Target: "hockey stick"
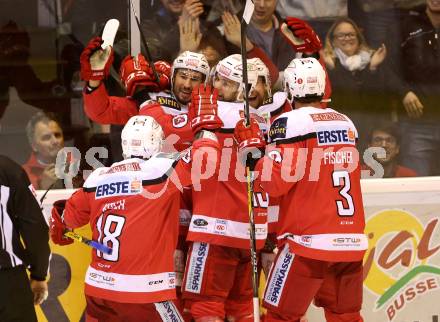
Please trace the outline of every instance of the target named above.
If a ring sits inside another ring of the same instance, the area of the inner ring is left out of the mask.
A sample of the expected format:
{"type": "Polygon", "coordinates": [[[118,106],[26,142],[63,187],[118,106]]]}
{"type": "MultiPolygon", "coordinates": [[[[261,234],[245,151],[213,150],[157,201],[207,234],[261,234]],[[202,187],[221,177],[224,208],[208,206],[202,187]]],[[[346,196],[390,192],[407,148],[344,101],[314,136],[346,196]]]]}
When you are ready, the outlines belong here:
{"type": "Polygon", "coordinates": [[[129,0],[130,6],[137,25],[141,36],[141,39],[146,51],[147,61],[151,68],[155,77],[154,81],[158,82],[159,80],[159,76],[155,68],[153,61],[147,42],[144,34],[141,27],[139,19],[137,15],[133,4],[131,0],[129,0]]]}
{"type": "MultiPolygon", "coordinates": [[[[72,231],[67,230],[64,232],[64,236],[83,243],[100,251],[107,254],[111,254],[112,252],[112,248],[106,246],[96,241],[92,240],[91,240],[76,233],[72,231]]],[[[42,205],[49,191],[52,189],[56,182],[55,182],[47,189],[40,199],[40,204],[42,205]]],[[[40,209],[43,210],[43,206],[40,206],[40,209]]]]}
{"type": "MultiPolygon", "coordinates": [[[[112,248],[109,247],[97,241],[93,240],[91,240],[83,236],[78,234],[73,231],[69,230],[66,229],[64,232],[64,236],[85,244],[102,252],[108,254],[112,254],[112,248]]],[[[101,214],[101,217],[105,212],[104,210],[101,214]]]]}
{"type": "Polygon", "coordinates": [[[102,49],[104,49],[108,46],[113,46],[114,40],[118,30],[119,26],[119,20],[115,19],[109,19],[106,23],[103,30],[101,38],[102,38],[103,42],[101,46],[102,49]]]}
{"type": "Polygon", "coordinates": [[[92,240],[91,240],[76,233],[72,231],[64,231],[64,236],[85,244],[107,254],[112,254],[112,248],[106,246],[96,241],[92,240]]]}
{"type": "MultiPolygon", "coordinates": [[[[251,261],[252,269],[253,302],[253,312],[254,322],[260,322],[260,317],[258,287],[258,276],[255,229],[254,216],[252,204],[253,194],[253,173],[250,169],[248,162],[246,162],[246,175],[247,181],[248,203],[250,242],[251,261]]],[[[244,112],[245,116],[246,126],[250,126],[249,99],[248,101],[249,89],[247,67],[246,31],[246,28],[252,16],[254,9],[254,4],[252,0],[247,0],[241,23],[241,52],[242,60],[243,82],[243,88],[245,108],[244,112]]]]}

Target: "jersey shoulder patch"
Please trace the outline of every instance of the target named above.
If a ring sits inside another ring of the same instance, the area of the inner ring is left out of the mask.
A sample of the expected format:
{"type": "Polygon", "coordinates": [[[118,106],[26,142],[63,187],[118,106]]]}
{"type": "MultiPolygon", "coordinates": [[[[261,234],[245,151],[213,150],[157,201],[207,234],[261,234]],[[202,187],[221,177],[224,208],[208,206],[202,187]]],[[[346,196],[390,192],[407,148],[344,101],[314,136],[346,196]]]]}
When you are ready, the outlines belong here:
{"type": "Polygon", "coordinates": [[[269,131],[269,142],[275,142],[282,143],[290,141],[299,141],[307,139],[314,131],[310,119],[305,112],[301,110],[295,110],[283,113],[273,121],[271,127],[269,131]]]}
{"type": "Polygon", "coordinates": [[[269,142],[274,142],[280,139],[285,139],[287,134],[287,120],[288,120],[287,116],[285,116],[281,115],[280,117],[276,118],[272,124],[271,125],[269,132],[269,142]]]}

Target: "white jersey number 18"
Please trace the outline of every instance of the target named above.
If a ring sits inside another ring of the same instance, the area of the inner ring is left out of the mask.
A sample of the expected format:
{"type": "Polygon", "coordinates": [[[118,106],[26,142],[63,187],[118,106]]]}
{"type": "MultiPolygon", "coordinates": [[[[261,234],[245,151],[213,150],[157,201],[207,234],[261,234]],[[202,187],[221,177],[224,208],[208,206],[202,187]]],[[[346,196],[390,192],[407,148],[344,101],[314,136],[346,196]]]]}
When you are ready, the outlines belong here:
{"type": "Polygon", "coordinates": [[[112,248],[112,254],[107,254],[103,253],[97,249],[97,256],[109,261],[118,261],[119,257],[119,250],[120,242],[118,238],[121,234],[125,221],[125,217],[113,214],[106,215],[103,224],[104,213],[97,219],[96,227],[99,233],[98,241],[112,248]]]}

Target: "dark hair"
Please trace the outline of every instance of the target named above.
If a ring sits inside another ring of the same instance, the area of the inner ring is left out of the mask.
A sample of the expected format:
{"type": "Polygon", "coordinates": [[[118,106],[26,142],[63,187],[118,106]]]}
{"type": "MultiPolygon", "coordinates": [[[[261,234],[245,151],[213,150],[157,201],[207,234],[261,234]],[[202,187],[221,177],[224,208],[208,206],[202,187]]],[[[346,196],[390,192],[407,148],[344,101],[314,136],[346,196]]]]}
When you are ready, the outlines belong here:
{"type": "Polygon", "coordinates": [[[26,125],[26,132],[29,143],[32,144],[34,139],[36,125],[41,122],[47,124],[52,121],[56,122],[60,127],[61,129],[60,123],[57,119],[53,113],[45,113],[40,111],[33,115],[26,125]]]}
{"type": "Polygon", "coordinates": [[[294,96],[293,102],[297,102],[305,104],[313,103],[317,102],[321,102],[323,95],[307,95],[304,97],[299,97],[301,98],[295,97],[294,96]]]}
{"type": "Polygon", "coordinates": [[[384,132],[394,137],[396,141],[397,145],[400,145],[401,138],[400,131],[397,125],[397,124],[390,122],[384,122],[386,121],[379,123],[380,124],[374,127],[369,131],[368,138],[368,142],[371,142],[374,132],[379,131],[384,132]]]}
{"type": "Polygon", "coordinates": [[[207,29],[203,33],[203,34],[202,38],[200,42],[199,49],[200,50],[209,46],[210,46],[216,50],[220,55],[220,59],[224,58],[227,54],[226,45],[223,37],[217,27],[213,25],[209,25],[207,29]]]}

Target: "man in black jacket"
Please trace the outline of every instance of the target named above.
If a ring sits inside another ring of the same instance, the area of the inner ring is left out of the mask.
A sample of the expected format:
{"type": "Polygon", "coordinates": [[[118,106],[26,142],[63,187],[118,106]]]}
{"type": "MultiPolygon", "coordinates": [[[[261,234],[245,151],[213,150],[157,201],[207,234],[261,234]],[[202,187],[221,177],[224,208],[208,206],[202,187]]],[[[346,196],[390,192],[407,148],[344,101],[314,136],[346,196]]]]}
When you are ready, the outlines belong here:
{"type": "Polygon", "coordinates": [[[0,286],[0,321],[4,322],[15,321],[37,321],[34,305],[41,304],[48,296],[46,278],[48,269],[50,252],[48,241],[48,227],[38,203],[33,193],[33,188],[23,169],[17,164],[5,156],[0,156],[0,286]],[[26,271],[27,267],[30,272],[30,284],[26,271]]]}
{"type": "Polygon", "coordinates": [[[411,167],[421,176],[440,174],[440,165],[439,161],[440,153],[440,108],[439,104],[440,96],[440,7],[439,1],[427,0],[425,5],[417,11],[412,11],[402,23],[401,54],[401,70],[403,78],[403,85],[401,89],[402,101],[404,108],[401,124],[401,130],[404,135],[400,151],[402,164],[407,167],[411,167]]]}

